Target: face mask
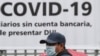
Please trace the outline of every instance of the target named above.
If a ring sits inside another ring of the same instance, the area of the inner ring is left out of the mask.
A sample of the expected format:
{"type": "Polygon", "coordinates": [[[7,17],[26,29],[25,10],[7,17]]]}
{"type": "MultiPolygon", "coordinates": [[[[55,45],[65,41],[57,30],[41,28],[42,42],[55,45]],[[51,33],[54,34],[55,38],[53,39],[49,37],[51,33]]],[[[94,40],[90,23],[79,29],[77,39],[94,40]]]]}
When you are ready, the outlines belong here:
{"type": "Polygon", "coordinates": [[[47,56],[56,56],[55,47],[56,46],[47,46],[46,49],[47,56]]]}

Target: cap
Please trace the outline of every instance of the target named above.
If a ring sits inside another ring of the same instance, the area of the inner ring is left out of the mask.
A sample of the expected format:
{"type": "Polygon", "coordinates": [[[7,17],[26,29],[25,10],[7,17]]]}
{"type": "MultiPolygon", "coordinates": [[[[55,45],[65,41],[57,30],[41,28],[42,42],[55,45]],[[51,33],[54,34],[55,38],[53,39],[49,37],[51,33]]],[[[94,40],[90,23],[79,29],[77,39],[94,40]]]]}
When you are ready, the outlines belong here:
{"type": "Polygon", "coordinates": [[[40,44],[49,43],[63,43],[65,46],[66,41],[65,36],[61,34],[56,32],[57,33],[52,33],[48,36],[46,40],[40,40],[40,44]]]}

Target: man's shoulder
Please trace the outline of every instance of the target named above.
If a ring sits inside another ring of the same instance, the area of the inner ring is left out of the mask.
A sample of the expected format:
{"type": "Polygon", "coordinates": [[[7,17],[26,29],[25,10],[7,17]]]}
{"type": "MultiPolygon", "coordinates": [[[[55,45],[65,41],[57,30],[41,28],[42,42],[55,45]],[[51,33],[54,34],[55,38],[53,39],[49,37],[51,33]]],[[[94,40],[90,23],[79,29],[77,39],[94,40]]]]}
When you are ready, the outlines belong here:
{"type": "Polygon", "coordinates": [[[60,52],[57,56],[72,56],[67,50],[63,50],[65,51],[60,52]]]}

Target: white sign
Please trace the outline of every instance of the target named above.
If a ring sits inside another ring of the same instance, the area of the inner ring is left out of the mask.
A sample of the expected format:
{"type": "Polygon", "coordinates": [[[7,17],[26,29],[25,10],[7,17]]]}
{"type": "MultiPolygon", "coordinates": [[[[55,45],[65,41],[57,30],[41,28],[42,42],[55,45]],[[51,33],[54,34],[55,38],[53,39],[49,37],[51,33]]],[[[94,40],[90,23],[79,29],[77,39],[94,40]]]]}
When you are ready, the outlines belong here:
{"type": "Polygon", "coordinates": [[[75,0],[77,1],[71,0],[0,0],[0,49],[7,49],[11,48],[11,49],[15,48],[16,49],[20,48],[25,49],[33,49],[33,48],[37,49],[37,48],[39,49],[41,45],[41,49],[46,45],[42,45],[38,42],[42,39],[46,39],[48,35],[52,32],[59,32],[64,35],[65,35],[67,41],[66,43],[66,47],[69,48],[75,48],[73,47],[80,48],[91,48],[91,47],[95,48],[99,48],[100,46],[100,5],[100,0],[75,0]]]}

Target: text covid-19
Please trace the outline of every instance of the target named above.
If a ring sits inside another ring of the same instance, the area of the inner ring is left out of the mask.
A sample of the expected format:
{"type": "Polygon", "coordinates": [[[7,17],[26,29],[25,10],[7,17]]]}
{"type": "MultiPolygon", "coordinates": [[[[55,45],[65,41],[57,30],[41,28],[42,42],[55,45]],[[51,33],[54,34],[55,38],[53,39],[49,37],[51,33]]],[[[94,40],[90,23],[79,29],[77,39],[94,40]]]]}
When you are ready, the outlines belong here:
{"type": "MultiPolygon", "coordinates": [[[[14,16],[12,15],[20,16],[24,16],[28,13],[30,13],[30,15],[34,16],[38,16],[38,13],[39,15],[41,11],[41,15],[44,16],[57,16],[61,14],[62,13],[69,13],[71,12],[68,12],[73,10],[70,10],[70,8],[63,8],[62,4],[58,2],[38,2],[34,4],[34,2],[26,2],[28,3],[22,2],[15,2],[17,3],[9,2],[5,2],[1,4],[0,5],[1,14],[5,16],[14,16]],[[12,10],[7,10],[10,8],[12,10]]],[[[70,5],[70,7],[74,10],[72,11],[74,12],[70,14],[74,14],[72,15],[77,16],[80,14],[84,16],[87,16],[91,14],[92,10],[92,4],[89,2],[83,2],[81,5],[80,3],[81,7],[80,7],[83,11],[79,13],[79,2],[72,2],[70,5]]],[[[67,4],[66,7],[69,7],[67,4]]]]}

